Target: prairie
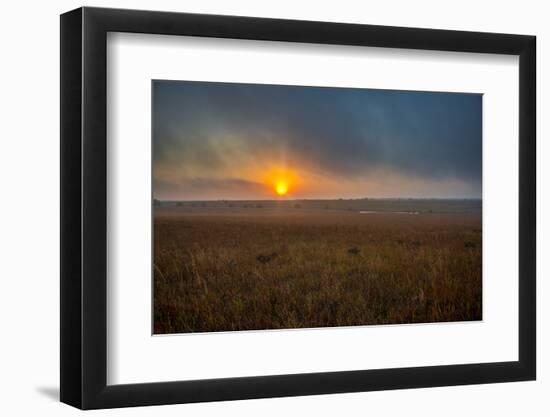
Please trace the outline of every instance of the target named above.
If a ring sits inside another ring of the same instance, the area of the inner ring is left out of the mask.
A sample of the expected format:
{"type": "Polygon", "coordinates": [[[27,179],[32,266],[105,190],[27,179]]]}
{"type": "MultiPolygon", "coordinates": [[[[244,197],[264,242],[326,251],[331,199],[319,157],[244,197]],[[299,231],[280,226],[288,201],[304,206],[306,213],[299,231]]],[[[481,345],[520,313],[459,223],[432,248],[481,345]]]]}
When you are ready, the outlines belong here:
{"type": "Polygon", "coordinates": [[[482,320],[482,243],[481,200],[365,200],[331,200],[156,202],[154,212],[154,334],[368,325],[482,320]]]}

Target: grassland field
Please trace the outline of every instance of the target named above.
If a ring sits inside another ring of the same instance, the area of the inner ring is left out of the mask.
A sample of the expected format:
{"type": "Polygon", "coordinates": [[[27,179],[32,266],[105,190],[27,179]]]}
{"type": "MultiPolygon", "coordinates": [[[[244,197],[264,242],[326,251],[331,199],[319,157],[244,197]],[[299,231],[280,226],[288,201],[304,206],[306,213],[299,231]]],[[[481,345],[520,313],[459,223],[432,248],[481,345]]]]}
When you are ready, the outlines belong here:
{"type": "Polygon", "coordinates": [[[480,320],[482,316],[482,229],[480,200],[361,199],[357,200],[311,200],[155,202],[154,211],[154,334],[198,332],[276,329],[480,320]]]}

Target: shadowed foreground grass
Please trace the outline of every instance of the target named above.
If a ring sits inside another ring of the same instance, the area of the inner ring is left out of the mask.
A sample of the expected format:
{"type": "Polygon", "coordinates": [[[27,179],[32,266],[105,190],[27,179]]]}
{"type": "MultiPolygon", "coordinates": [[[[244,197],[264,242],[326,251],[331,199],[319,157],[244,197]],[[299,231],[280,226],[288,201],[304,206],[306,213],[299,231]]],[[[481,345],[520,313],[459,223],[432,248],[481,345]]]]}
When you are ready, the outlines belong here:
{"type": "Polygon", "coordinates": [[[316,210],[212,210],[164,209],[156,209],[154,236],[154,330],[155,334],[172,333],[292,328],[477,320],[482,318],[481,214],[365,214],[316,210]]]}

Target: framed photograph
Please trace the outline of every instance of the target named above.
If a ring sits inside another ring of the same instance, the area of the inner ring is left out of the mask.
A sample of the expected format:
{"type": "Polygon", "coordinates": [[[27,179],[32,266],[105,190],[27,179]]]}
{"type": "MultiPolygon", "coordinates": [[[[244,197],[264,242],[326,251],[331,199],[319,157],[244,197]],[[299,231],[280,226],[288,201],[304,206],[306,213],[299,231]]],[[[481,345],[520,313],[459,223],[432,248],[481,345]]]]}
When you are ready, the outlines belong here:
{"type": "Polygon", "coordinates": [[[61,401],[83,409],[105,408],[532,380],[536,377],[536,250],[535,37],[531,36],[241,17],[93,8],[85,7],[61,15],[61,401]]]}

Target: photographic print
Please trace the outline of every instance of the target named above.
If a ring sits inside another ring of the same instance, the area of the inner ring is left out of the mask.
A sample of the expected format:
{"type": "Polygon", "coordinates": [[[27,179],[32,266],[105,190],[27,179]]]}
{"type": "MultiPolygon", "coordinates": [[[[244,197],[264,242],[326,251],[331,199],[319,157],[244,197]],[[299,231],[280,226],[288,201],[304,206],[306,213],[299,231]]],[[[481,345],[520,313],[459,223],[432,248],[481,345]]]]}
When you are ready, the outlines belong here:
{"type": "Polygon", "coordinates": [[[471,321],[482,319],[482,94],[159,80],[152,80],[153,218],[153,334],[160,334],[471,321]]]}

